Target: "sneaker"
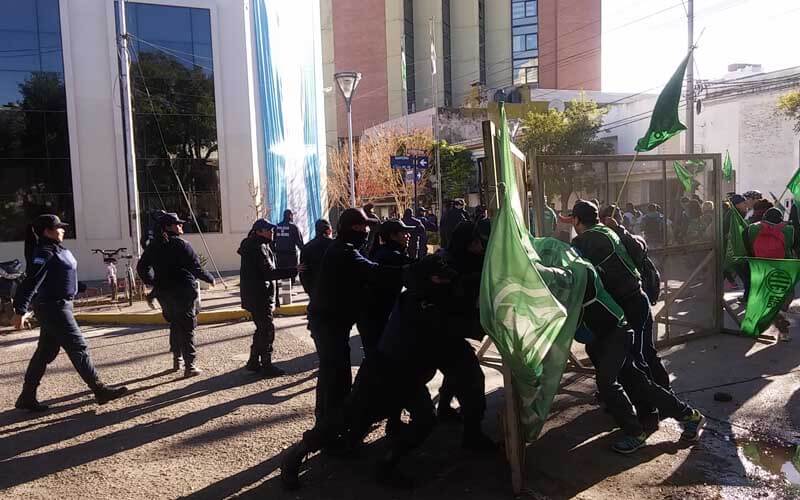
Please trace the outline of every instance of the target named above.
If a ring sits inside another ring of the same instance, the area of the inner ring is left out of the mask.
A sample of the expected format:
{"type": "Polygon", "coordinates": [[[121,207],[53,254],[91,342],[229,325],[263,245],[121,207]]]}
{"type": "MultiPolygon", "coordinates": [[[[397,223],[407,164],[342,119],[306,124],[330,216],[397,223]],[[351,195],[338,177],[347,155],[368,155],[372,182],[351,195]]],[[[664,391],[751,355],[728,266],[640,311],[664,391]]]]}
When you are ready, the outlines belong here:
{"type": "Polygon", "coordinates": [[[185,378],[188,378],[196,376],[202,373],[202,370],[193,365],[187,365],[187,366],[184,373],[185,378]]]}
{"type": "Polygon", "coordinates": [[[116,399],[120,398],[128,392],[128,388],[123,386],[121,387],[114,387],[102,386],[95,391],[95,395],[96,401],[98,405],[104,405],[109,402],[116,399]]]}
{"type": "Polygon", "coordinates": [[[285,489],[292,491],[299,489],[300,485],[299,476],[300,468],[305,455],[300,442],[287,450],[282,460],[280,477],[285,489]]]}
{"type": "Polygon", "coordinates": [[[26,410],[33,412],[43,412],[48,410],[49,406],[41,403],[34,397],[24,397],[21,395],[16,401],[15,408],[19,409],[26,410]]]}
{"type": "Polygon", "coordinates": [[[621,454],[630,454],[645,446],[647,437],[648,436],[644,433],[637,436],[626,435],[611,446],[612,450],[621,454]]]}
{"type": "Polygon", "coordinates": [[[780,341],[784,342],[788,342],[792,340],[791,335],[787,332],[779,332],[778,339],[780,341]]]}
{"type": "Polygon", "coordinates": [[[245,366],[245,370],[252,372],[257,372],[261,370],[261,366],[257,358],[256,358],[250,357],[252,358],[249,358],[245,366]]]}
{"type": "Polygon", "coordinates": [[[180,370],[183,359],[180,355],[174,355],[173,358],[173,367],[171,371],[176,372],[180,370]]]}
{"type": "Polygon", "coordinates": [[[694,409],[691,415],[680,420],[679,422],[683,429],[680,439],[687,441],[697,441],[702,433],[703,428],[706,423],[706,419],[698,410],[694,409]]]}

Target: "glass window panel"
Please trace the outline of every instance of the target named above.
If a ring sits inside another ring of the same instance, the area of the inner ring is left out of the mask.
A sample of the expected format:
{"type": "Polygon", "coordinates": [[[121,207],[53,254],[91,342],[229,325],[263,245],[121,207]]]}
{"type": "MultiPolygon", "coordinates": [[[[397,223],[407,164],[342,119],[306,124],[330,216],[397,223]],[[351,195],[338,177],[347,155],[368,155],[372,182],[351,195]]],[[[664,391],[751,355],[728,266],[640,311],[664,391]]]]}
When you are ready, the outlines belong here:
{"type": "Polygon", "coordinates": [[[537,2],[535,1],[529,1],[525,2],[525,15],[526,17],[530,17],[537,16],[537,2]]]}
{"type": "Polygon", "coordinates": [[[40,42],[41,48],[40,55],[41,71],[63,73],[63,59],[59,33],[40,33],[40,42]]]}
{"type": "Polygon", "coordinates": [[[514,52],[521,51],[525,50],[524,41],[524,36],[514,36],[513,39],[513,50],[514,52]]]}
{"type": "Polygon", "coordinates": [[[538,35],[536,34],[530,34],[525,36],[525,46],[526,50],[534,50],[538,48],[538,35]]]}
{"type": "Polygon", "coordinates": [[[0,70],[35,71],[40,69],[39,51],[36,31],[0,30],[0,70]]]}
{"type": "Polygon", "coordinates": [[[537,23],[532,25],[524,26],[519,26],[512,28],[512,35],[520,35],[534,33],[538,33],[538,27],[537,23]]]}
{"type": "Polygon", "coordinates": [[[532,67],[530,68],[526,68],[526,77],[527,83],[533,83],[538,82],[538,67],[532,67]]]}
{"type": "MultiPolygon", "coordinates": [[[[36,12],[38,13],[38,28],[41,33],[51,33],[60,34],[60,24],[58,4],[58,0],[35,0],[30,3],[36,3],[38,4],[36,12]]],[[[59,42],[59,48],[61,45],[59,42]]]]}
{"type": "Polygon", "coordinates": [[[36,31],[36,5],[35,1],[5,0],[0,3],[0,12],[2,12],[2,16],[0,16],[0,31],[4,30],[27,31],[36,31]]]}
{"type": "MultiPolygon", "coordinates": [[[[134,65],[134,123],[140,195],[142,210],[166,208],[188,218],[189,212],[173,173],[173,167],[183,183],[198,219],[199,228],[211,232],[221,232],[221,207],[219,191],[219,170],[214,90],[210,10],[135,4],[128,4],[137,20],[136,29],[142,33],[133,32],[140,40],[140,51],[134,65]],[[166,157],[165,145],[173,161],[166,157]],[[153,101],[146,95],[148,88],[153,101]],[[159,124],[164,136],[159,134],[159,124]]],[[[191,221],[185,228],[189,232],[197,231],[197,225],[191,221]]]]}
{"type": "Polygon", "coordinates": [[[512,2],[512,19],[519,19],[525,17],[525,2],[512,2]]]}
{"type": "Polygon", "coordinates": [[[47,112],[42,114],[44,119],[44,125],[46,133],[46,149],[48,158],[57,159],[69,159],[69,141],[67,115],[65,112],[47,112]]]}

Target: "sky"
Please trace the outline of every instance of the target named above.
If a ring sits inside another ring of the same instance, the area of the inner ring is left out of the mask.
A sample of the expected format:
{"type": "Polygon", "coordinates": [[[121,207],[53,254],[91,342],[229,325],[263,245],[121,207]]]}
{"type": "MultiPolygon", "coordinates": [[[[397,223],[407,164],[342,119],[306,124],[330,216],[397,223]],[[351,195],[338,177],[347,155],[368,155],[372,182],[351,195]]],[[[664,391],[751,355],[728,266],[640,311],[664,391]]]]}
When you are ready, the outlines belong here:
{"type": "MultiPolygon", "coordinates": [[[[800,65],[800,0],[694,0],[695,38],[698,47],[695,53],[695,78],[714,79],[723,77],[730,63],[746,63],[761,64],[766,72],[800,65]]],[[[688,37],[686,12],[682,0],[602,0],[602,90],[613,92],[638,92],[648,90],[656,92],[665,84],[686,53],[688,37]]]]}

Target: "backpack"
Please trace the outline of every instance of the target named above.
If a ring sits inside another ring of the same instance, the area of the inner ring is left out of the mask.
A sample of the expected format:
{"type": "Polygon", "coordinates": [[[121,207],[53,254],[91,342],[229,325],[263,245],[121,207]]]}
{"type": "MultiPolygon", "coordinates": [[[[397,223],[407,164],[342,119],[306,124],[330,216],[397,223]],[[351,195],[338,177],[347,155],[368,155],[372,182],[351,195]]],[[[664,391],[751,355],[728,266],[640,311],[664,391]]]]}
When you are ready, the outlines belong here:
{"type": "Polygon", "coordinates": [[[632,237],[639,245],[643,250],[641,262],[635,262],[637,270],[639,271],[643,290],[647,296],[651,305],[655,305],[660,295],[662,281],[660,273],[653,262],[648,255],[647,245],[641,237],[633,234],[632,237]]]}
{"type": "Polygon", "coordinates": [[[787,242],[785,232],[784,234],[785,223],[776,224],[762,223],[757,223],[757,234],[753,240],[752,245],[754,256],[760,258],[782,259],[786,258],[786,246],[787,242]]]}

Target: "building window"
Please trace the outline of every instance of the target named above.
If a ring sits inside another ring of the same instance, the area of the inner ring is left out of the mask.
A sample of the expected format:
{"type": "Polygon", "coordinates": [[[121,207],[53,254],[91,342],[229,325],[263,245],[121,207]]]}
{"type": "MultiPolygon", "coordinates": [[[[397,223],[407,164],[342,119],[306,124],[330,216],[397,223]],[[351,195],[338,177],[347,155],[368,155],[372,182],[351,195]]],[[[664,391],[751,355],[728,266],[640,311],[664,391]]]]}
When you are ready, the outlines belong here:
{"type": "Polygon", "coordinates": [[[525,17],[533,17],[538,15],[537,10],[537,2],[535,1],[526,1],[525,4],[525,17]]]}
{"type": "Polygon", "coordinates": [[[407,113],[414,113],[416,108],[415,83],[415,63],[414,40],[413,0],[404,0],[404,34],[406,62],[406,87],[407,113]]]}
{"type": "Polygon", "coordinates": [[[526,59],[514,59],[513,64],[513,82],[515,85],[538,84],[538,58],[530,58],[526,59]]]}
{"type": "Polygon", "coordinates": [[[538,1],[522,1],[512,0],[512,35],[513,81],[514,85],[534,84],[538,83],[538,1]]]}
{"type": "Polygon", "coordinates": [[[525,36],[519,35],[521,36],[513,36],[513,50],[514,52],[518,52],[526,50],[525,47],[525,36]]]}
{"type": "Polygon", "coordinates": [[[512,19],[520,19],[525,17],[525,2],[512,2],[512,19]]]}
{"type": "Polygon", "coordinates": [[[0,227],[0,241],[17,241],[25,239],[25,226],[36,216],[43,213],[54,213],[71,223],[66,237],[75,238],[74,211],[65,86],[58,0],[0,0],[0,116],[0,227]]]}
{"type": "Polygon", "coordinates": [[[538,6],[538,1],[524,1],[512,0],[511,9],[512,7],[512,26],[519,26],[533,24],[538,24],[538,14],[537,10],[538,6]]]}
{"type": "Polygon", "coordinates": [[[529,34],[525,36],[525,50],[534,50],[538,49],[538,38],[537,34],[529,34]]]}
{"type": "Polygon", "coordinates": [[[184,229],[188,232],[222,232],[218,147],[210,14],[210,10],[204,9],[133,3],[127,3],[128,30],[131,35],[131,70],[136,158],[141,209],[144,213],[157,209],[175,212],[189,222],[184,229]],[[189,209],[181,192],[176,175],[182,184],[197,219],[192,222],[189,209]]]}

